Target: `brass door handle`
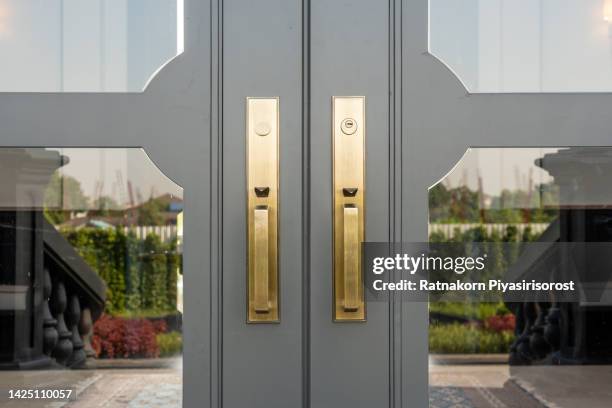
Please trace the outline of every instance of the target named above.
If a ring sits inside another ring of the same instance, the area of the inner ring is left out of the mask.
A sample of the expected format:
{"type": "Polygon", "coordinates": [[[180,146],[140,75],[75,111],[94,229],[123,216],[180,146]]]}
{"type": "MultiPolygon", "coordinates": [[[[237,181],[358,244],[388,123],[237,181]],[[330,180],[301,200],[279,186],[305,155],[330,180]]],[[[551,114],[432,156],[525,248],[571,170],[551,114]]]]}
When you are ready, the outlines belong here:
{"type": "Polygon", "coordinates": [[[256,98],[248,97],[247,102],[246,134],[247,156],[247,250],[248,267],[247,276],[247,323],[279,323],[278,260],[279,157],[279,98],[256,98]]]}
{"type": "Polygon", "coordinates": [[[334,308],[333,315],[334,321],[366,321],[366,307],[361,267],[361,244],[365,237],[365,97],[333,97],[333,179],[334,205],[333,225],[334,259],[334,308]]]}
{"type": "Polygon", "coordinates": [[[269,222],[267,206],[261,206],[254,209],[254,295],[254,308],[256,313],[268,313],[270,309],[269,300],[269,264],[268,260],[269,252],[269,239],[268,226],[269,222]]]}
{"type": "Polygon", "coordinates": [[[359,215],[359,210],[355,205],[345,204],[343,214],[343,229],[344,263],[344,303],[343,308],[345,312],[354,312],[358,311],[360,303],[359,294],[359,215]]]}

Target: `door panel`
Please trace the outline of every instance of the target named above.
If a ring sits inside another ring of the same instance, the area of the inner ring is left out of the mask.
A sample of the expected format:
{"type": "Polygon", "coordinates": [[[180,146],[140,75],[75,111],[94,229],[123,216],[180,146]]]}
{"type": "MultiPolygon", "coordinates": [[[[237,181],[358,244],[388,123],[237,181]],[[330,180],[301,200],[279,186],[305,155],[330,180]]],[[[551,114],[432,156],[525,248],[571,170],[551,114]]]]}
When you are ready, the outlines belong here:
{"type": "Polygon", "coordinates": [[[389,305],[382,302],[368,302],[367,307],[367,320],[363,322],[333,322],[333,240],[332,133],[332,96],[365,95],[365,157],[366,189],[365,240],[370,241],[387,241],[389,237],[389,120],[388,69],[388,5],[362,0],[345,2],[311,1],[311,62],[311,190],[310,273],[311,295],[311,343],[310,347],[311,375],[311,407],[380,407],[389,405],[389,305]]]}
{"type": "Polygon", "coordinates": [[[44,94],[0,93],[0,146],[142,147],[163,173],[185,189],[185,213],[200,214],[189,221],[184,230],[184,329],[183,403],[185,407],[206,407],[211,399],[215,378],[210,366],[216,360],[215,348],[211,347],[211,324],[216,318],[216,305],[210,299],[215,293],[216,268],[212,267],[216,257],[215,250],[217,229],[211,219],[215,220],[214,196],[216,169],[213,165],[216,136],[209,136],[215,109],[211,105],[211,67],[216,66],[211,61],[211,3],[195,0],[185,0],[185,52],[162,69],[142,94],[44,94]]]}
{"type": "MultiPolygon", "coordinates": [[[[608,146],[611,141],[612,117],[608,114],[612,101],[612,94],[557,93],[541,94],[469,94],[455,74],[428,52],[428,0],[402,0],[402,47],[401,64],[404,75],[402,79],[402,132],[404,136],[402,178],[403,208],[410,213],[403,218],[404,239],[410,241],[425,241],[427,237],[428,204],[427,197],[428,188],[442,178],[460,159],[468,147],[503,147],[608,146]]],[[[405,393],[412,391],[419,398],[426,393],[422,386],[426,381],[421,374],[427,371],[426,341],[427,305],[416,303],[404,303],[403,308],[414,329],[406,333],[404,343],[409,345],[410,356],[401,362],[405,367],[405,393]]]]}
{"type": "Polygon", "coordinates": [[[277,407],[300,406],[302,399],[302,270],[301,263],[302,237],[301,102],[301,7],[299,3],[276,0],[249,2],[233,0],[224,2],[223,93],[223,324],[222,328],[223,366],[223,407],[277,407]],[[280,158],[279,219],[279,323],[247,324],[247,231],[246,218],[247,204],[245,110],[247,97],[279,97],[279,154],[280,158]]]}

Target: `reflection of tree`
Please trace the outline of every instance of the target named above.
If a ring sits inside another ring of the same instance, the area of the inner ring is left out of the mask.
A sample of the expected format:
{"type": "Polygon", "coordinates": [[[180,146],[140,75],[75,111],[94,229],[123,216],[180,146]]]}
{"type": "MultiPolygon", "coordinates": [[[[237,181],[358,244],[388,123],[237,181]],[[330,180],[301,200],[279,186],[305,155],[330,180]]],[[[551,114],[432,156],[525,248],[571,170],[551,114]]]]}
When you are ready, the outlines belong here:
{"type": "Polygon", "coordinates": [[[530,192],[523,190],[504,190],[497,196],[482,197],[482,193],[471,190],[466,186],[461,186],[453,188],[448,188],[442,184],[432,187],[429,192],[429,211],[431,223],[527,223],[534,222],[543,223],[552,221],[558,215],[554,205],[558,202],[558,187],[552,183],[539,185],[530,192]],[[482,204],[486,201],[486,205],[482,204]]]}
{"type": "MultiPolygon", "coordinates": [[[[481,182],[477,191],[473,191],[464,185],[453,188],[439,184],[429,190],[429,204],[430,224],[438,223],[451,224],[452,234],[447,227],[439,231],[432,231],[429,238],[430,243],[452,243],[456,245],[440,246],[449,249],[450,255],[456,257],[471,252],[472,248],[481,246],[489,257],[487,269],[479,274],[478,280],[483,282],[503,277],[509,266],[516,264],[526,243],[536,241],[539,235],[533,232],[531,223],[551,223],[559,214],[559,187],[553,183],[547,183],[534,186],[530,183],[528,188],[512,190],[504,189],[496,196],[484,195],[481,182]],[[473,224],[466,229],[461,224],[473,224]],[[520,226],[515,224],[528,224],[520,226]]],[[[470,310],[487,310],[502,309],[505,315],[508,311],[499,294],[495,303],[480,302],[468,298],[464,303],[453,303],[435,302],[430,304],[430,310],[443,310],[450,307],[459,311],[459,318],[469,318],[470,310]]],[[[447,276],[450,274],[439,273],[429,275],[441,281],[459,280],[466,281],[471,279],[473,275],[447,276]]],[[[432,327],[443,330],[443,336],[448,336],[453,326],[436,322],[432,327]]],[[[506,342],[500,343],[500,347],[508,348],[512,334],[508,330],[506,342]]],[[[430,321],[434,321],[445,314],[439,312],[430,316],[430,321]]],[[[477,329],[467,325],[485,335],[487,329],[477,329]]],[[[464,327],[456,323],[456,327],[464,327]]]]}
{"type": "Polygon", "coordinates": [[[138,209],[138,225],[164,225],[165,221],[164,217],[163,212],[168,210],[168,203],[164,200],[160,198],[151,198],[141,205],[138,209]]]}
{"type": "Polygon", "coordinates": [[[153,315],[175,312],[177,303],[177,278],[181,264],[181,257],[176,248],[176,240],[165,243],[156,234],[149,234],[145,239],[137,238],[133,232],[126,233],[120,229],[105,229],[86,227],[77,230],[70,228],[62,229],[61,232],[88,264],[106,282],[107,292],[106,312],[115,315],[131,312],[145,311],[153,315]]]}
{"type": "Polygon", "coordinates": [[[99,216],[106,216],[111,215],[111,212],[116,212],[120,210],[120,205],[112,197],[106,196],[102,196],[94,201],[93,205],[94,209],[92,213],[99,216]]]}
{"type": "Polygon", "coordinates": [[[52,176],[45,192],[44,204],[45,208],[45,214],[48,220],[54,224],[59,224],[67,220],[71,211],[85,210],[88,206],[88,197],[84,194],[79,181],[72,177],[66,175],[62,176],[56,171],[52,176]]]}

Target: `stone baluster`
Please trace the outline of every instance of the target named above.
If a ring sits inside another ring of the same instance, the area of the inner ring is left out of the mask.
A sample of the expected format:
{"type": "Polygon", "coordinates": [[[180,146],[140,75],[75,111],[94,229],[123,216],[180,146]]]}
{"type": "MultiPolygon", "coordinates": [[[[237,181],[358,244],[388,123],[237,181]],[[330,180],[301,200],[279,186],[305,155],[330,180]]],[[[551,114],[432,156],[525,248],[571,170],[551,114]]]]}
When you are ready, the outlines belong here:
{"type": "Polygon", "coordinates": [[[542,359],[548,356],[551,351],[551,346],[546,339],[544,333],[545,332],[546,318],[550,304],[545,302],[539,302],[535,304],[537,313],[536,321],[533,325],[529,342],[530,348],[535,359],[542,359]]]}
{"type": "Polygon", "coordinates": [[[43,296],[43,350],[45,355],[50,355],[58,341],[57,320],[53,318],[50,308],[49,301],[52,291],[52,284],[49,270],[45,268],[44,273],[43,296]]]}
{"type": "Polygon", "coordinates": [[[84,345],[80,335],[78,326],[81,318],[81,308],[78,296],[73,294],[69,297],[69,301],[66,313],[67,320],[72,334],[72,338],[73,351],[66,364],[72,368],[78,368],[83,366],[86,361],[86,355],[83,349],[84,345]]]}
{"type": "Polygon", "coordinates": [[[510,349],[509,363],[512,365],[529,365],[533,360],[533,353],[530,347],[530,337],[532,333],[532,328],[537,316],[533,303],[529,302],[523,302],[519,312],[523,328],[522,332],[516,339],[511,346],[510,349]]]}
{"type": "Polygon", "coordinates": [[[561,337],[561,310],[557,304],[553,304],[553,306],[549,309],[548,314],[546,318],[546,325],[544,331],[544,335],[547,341],[551,346],[553,351],[557,351],[560,349],[561,337]]]}
{"type": "Polygon", "coordinates": [[[54,315],[57,320],[57,328],[59,339],[51,354],[59,364],[65,365],[67,360],[71,356],[73,349],[73,345],[71,340],[72,334],[67,328],[64,315],[67,305],[67,298],[65,286],[61,281],[58,281],[53,285],[51,303],[51,308],[54,315]]]}
{"type": "Polygon", "coordinates": [[[81,318],[79,324],[79,332],[81,336],[84,346],[84,351],[88,359],[89,358],[96,358],[96,353],[92,346],[93,328],[93,322],[90,308],[84,308],[81,314],[81,318]]]}

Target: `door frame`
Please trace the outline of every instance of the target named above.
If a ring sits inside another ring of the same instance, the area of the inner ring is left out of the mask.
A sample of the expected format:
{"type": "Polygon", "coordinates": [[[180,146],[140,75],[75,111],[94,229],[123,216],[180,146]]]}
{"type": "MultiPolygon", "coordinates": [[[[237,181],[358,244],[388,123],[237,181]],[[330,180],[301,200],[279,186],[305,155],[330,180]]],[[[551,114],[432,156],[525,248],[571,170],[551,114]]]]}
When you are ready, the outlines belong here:
{"type": "MultiPolygon", "coordinates": [[[[222,377],[222,234],[221,221],[223,213],[221,172],[223,137],[222,121],[223,23],[223,0],[185,0],[185,51],[160,70],[143,93],[0,93],[0,146],[12,147],[142,147],[166,175],[185,189],[184,266],[184,407],[221,407],[222,377]]],[[[611,93],[537,94],[470,94],[448,68],[428,52],[428,0],[389,0],[389,142],[396,149],[390,157],[391,191],[391,241],[422,241],[427,239],[427,190],[455,164],[469,147],[539,147],[612,145],[611,93]]],[[[428,406],[428,313],[426,304],[390,302],[391,338],[390,407],[428,406]]],[[[313,0],[301,0],[303,49],[303,167],[309,163],[309,71],[310,7],[313,0]]],[[[304,268],[304,297],[308,298],[307,261],[304,268]]],[[[310,199],[306,186],[302,202],[307,206],[310,199]]],[[[306,239],[302,250],[308,255],[308,244],[306,239]]],[[[306,390],[303,406],[309,406],[306,390]]],[[[310,221],[306,212],[304,219],[307,226],[310,221]]]]}

